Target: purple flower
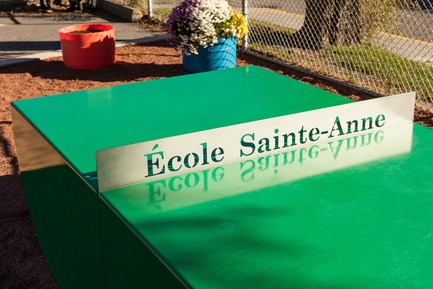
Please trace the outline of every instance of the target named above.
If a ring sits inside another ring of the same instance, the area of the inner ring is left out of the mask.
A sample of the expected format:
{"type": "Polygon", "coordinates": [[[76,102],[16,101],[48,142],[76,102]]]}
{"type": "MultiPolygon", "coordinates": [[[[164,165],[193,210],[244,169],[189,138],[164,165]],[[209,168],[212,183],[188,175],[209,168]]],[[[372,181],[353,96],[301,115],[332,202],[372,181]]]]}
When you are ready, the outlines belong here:
{"type": "Polygon", "coordinates": [[[192,11],[193,11],[195,7],[199,6],[200,2],[200,0],[185,0],[178,5],[178,6],[173,9],[167,20],[166,25],[169,33],[173,35],[177,35],[178,33],[179,26],[181,26],[180,24],[188,22],[188,20],[192,11]]]}

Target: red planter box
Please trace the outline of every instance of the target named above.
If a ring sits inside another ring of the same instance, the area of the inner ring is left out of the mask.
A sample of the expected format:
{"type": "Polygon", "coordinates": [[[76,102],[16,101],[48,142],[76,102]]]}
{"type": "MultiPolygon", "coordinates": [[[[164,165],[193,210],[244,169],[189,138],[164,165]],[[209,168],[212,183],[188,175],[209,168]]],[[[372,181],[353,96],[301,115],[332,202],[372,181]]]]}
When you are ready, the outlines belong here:
{"type": "Polygon", "coordinates": [[[74,69],[82,69],[93,70],[109,66],[115,63],[115,42],[114,27],[106,24],[80,24],[78,25],[69,26],[59,30],[62,54],[65,66],[74,69]]]}

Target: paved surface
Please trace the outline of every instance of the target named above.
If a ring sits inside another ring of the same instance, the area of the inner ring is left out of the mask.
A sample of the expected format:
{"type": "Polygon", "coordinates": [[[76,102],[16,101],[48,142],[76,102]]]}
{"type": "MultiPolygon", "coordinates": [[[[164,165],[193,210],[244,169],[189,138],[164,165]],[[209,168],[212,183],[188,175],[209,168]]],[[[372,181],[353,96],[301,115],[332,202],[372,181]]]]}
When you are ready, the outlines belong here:
{"type": "MultiPolygon", "coordinates": [[[[58,32],[60,28],[78,23],[109,23],[114,26],[117,45],[122,45],[143,42],[166,37],[165,33],[153,33],[145,29],[136,23],[128,22],[102,11],[91,13],[55,13],[51,14],[41,13],[30,13],[0,14],[0,67],[31,59],[41,59],[61,55],[59,36],[58,32]]],[[[417,39],[384,32],[377,35],[376,42],[391,51],[413,60],[421,61],[433,67],[433,40],[431,30],[421,29],[418,21],[421,14],[423,23],[430,23],[433,19],[433,15],[428,11],[405,11],[411,15],[405,15],[401,16],[407,21],[399,21],[406,24],[401,27],[413,27],[408,35],[414,36],[414,31],[431,31],[425,35],[418,35],[417,39]],[[408,19],[412,19],[410,23],[417,21],[408,26],[408,19]]],[[[257,19],[299,30],[303,23],[303,15],[295,13],[290,13],[283,10],[251,8],[248,15],[252,19],[257,19]]]]}
{"type": "MultiPolygon", "coordinates": [[[[399,10],[396,27],[387,32],[383,31],[375,34],[372,40],[377,46],[409,59],[422,62],[429,66],[433,67],[433,31],[431,27],[433,26],[433,13],[429,11],[399,10]]],[[[294,12],[289,12],[278,9],[270,9],[250,7],[248,14],[251,19],[258,20],[289,28],[293,30],[300,30],[304,22],[304,16],[303,12],[297,13],[299,9],[294,12]]],[[[285,5],[284,9],[288,10],[294,7],[285,5]]]]}
{"type": "Polygon", "coordinates": [[[138,23],[128,22],[116,17],[101,11],[89,13],[55,13],[51,14],[43,13],[30,13],[0,14],[0,67],[20,62],[57,56],[61,55],[59,33],[59,29],[68,26],[76,24],[93,23],[108,23],[114,26],[117,46],[128,44],[141,43],[168,37],[163,33],[152,32],[142,27],[138,23]]]}

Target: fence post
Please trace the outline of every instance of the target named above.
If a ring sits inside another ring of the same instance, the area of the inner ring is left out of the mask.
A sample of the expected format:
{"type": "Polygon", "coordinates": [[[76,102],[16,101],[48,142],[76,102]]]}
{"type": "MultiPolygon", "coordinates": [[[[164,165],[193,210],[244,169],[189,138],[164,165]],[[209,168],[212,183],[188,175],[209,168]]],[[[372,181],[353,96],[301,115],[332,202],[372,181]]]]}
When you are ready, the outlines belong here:
{"type": "Polygon", "coordinates": [[[153,0],[148,0],[148,18],[152,18],[153,16],[153,0]]]}
{"type": "MultiPolygon", "coordinates": [[[[248,28],[249,28],[248,19],[248,0],[242,0],[242,14],[243,14],[248,28]]],[[[242,41],[242,48],[243,50],[247,50],[248,46],[248,32],[244,37],[242,41]]]]}

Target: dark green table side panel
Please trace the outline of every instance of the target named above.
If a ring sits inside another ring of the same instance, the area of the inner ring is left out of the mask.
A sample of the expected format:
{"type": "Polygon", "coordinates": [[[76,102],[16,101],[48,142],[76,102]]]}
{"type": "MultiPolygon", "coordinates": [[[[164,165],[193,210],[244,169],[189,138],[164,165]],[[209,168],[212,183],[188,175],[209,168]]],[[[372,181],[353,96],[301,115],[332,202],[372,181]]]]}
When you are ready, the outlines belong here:
{"type": "Polygon", "coordinates": [[[99,227],[99,216],[97,204],[97,196],[83,180],[68,166],[67,164],[21,173],[26,199],[34,226],[45,257],[52,272],[62,289],[91,288],[103,288],[102,258],[99,227]]]}
{"type": "Polygon", "coordinates": [[[97,195],[66,162],[32,126],[16,111],[12,109],[14,134],[22,181],[27,203],[40,245],[52,273],[63,289],[88,288],[103,288],[102,260],[97,195]]]}
{"type": "Polygon", "coordinates": [[[53,96],[17,101],[12,103],[70,163],[83,175],[96,170],[95,157],[96,150],[188,133],[311,110],[351,102],[345,98],[258,67],[251,66],[234,69],[189,75],[108,87],[53,96]]]}
{"type": "Polygon", "coordinates": [[[137,235],[153,247],[155,254],[159,256],[195,289],[233,288],[346,288],[379,288],[384,289],[407,288],[433,288],[433,196],[433,181],[431,175],[433,156],[433,130],[414,124],[411,151],[351,167],[219,199],[212,198],[212,191],[207,191],[210,201],[166,211],[161,201],[161,213],[148,213],[149,197],[143,195],[143,184],[102,193],[102,197],[137,235]]]}
{"type": "Polygon", "coordinates": [[[105,288],[110,289],[131,289],[138,288],[156,289],[165,288],[176,289],[186,288],[183,282],[177,278],[175,274],[169,270],[153,251],[143,243],[143,241],[136,236],[134,231],[130,229],[102,199],[99,199],[100,212],[101,218],[101,227],[102,249],[104,253],[104,262],[105,288]]]}

